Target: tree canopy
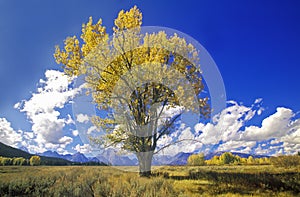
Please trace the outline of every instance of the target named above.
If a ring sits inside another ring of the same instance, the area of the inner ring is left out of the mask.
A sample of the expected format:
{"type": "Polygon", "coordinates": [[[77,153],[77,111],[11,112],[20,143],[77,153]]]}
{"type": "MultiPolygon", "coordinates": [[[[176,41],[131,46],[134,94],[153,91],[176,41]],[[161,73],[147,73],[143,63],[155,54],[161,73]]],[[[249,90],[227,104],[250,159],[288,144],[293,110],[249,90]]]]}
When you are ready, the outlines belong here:
{"type": "Polygon", "coordinates": [[[204,86],[199,65],[199,51],[190,43],[176,34],[170,35],[163,31],[155,32],[142,32],[142,12],[135,6],[128,11],[121,10],[114,22],[113,35],[109,36],[101,20],[94,24],[91,16],[87,23],[82,25],[82,32],[80,39],[75,36],[66,38],[63,50],[57,46],[54,56],[58,64],[62,64],[66,74],[72,77],[85,76],[85,82],[88,93],[92,95],[93,101],[100,111],[105,111],[106,116],[96,116],[92,118],[93,123],[100,129],[105,131],[106,135],[96,138],[90,138],[93,142],[110,146],[118,146],[125,150],[132,151],[137,155],[140,165],[140,170],[149,173],[153,154],[157,148],[157,142],[164,136],[169,134],[174,130],[174,126],[184,111],[190,111],[196,113],[203,117],[208,117],[210,113],[208,98],[200,96],[204,86]],[[167,110],[175,112],[167,115],[167,110]]]}

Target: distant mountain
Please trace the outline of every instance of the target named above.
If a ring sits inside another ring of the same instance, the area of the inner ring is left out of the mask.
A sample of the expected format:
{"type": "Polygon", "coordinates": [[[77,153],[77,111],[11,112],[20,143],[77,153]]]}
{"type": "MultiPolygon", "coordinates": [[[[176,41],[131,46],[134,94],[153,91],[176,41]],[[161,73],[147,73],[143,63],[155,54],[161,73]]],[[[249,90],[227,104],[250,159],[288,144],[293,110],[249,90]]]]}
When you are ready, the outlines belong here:
{"type": "MultiPolygon", "coordinates": [[[[110,165],[121,166],[127,166],[138,165],[138,161],[136,158],[132,158],[128,156],[124,155],[120,155],[116,150],[112,149],[108,149],[96,157],[102,162],[106,163],[110,165]]],[[[154,155],[154,156],[152,160],[152,165],[157,165],[155,166],[164,165],[187,165],[187,161],[188,157],[193,153],[186,153],[182,152],[175,155],[176,156],[166,155],[154,155]]]]}
{"type": "Polygon", "coordinates": [[[51,157],[62,158],[60,154],[59,154],[55,151],[47,151],[38,155],[42,156],[51,157]]]}
{"type": "Polygon", "coordinates": [[[22,157],[26,159],[28,159],[32,156],[34,155],[30,154],[29,153],[22,150],[20,150],[4,144],[0,142],[0,156],[7,157],[11,157],[9,158],[16,157],[22,157]]]}
{"type": "MultiPolygon", "coordinates": [[[[43,153],[38,154],[41,158],[42,164],[47,165],[70,165],[74,164],[95,163],[103,163],[108,165],[123,166],[131,166],[138,165],[138,159],[134,158],[124,155],[119,154],[117,151],[111,148],[106,150],[100,154],[95,157],[88,158],[83,154],[78,152],[74,154],[70,154],[62,155],[54,151],[47,151],[43,153]]],[[[152,162],[152,165],[186,165],[188,157],[195,153],[189,153],[181,152],[173,156],[169,155],[154,155],[152,162]]],[[[7,157],[22,157],[28,159],[34,155],[24,151],[27,149],[21,148],[24,150],[17,149],[6,145],[0,142],[0,156],[7,157]]],[[[263,155],[245,154],[245,153],[232,152],[232,154],[237,155],[243,158],[247,158],[251,155],[253,158],[270,157],[263,155]]],[[[219,152],[206,154],[205,157],[206,160],[210,159],[215,155],[219,156],[223,154],[224,150],[219,152]]]]}
{"type": "Polygon", "coordinates": [[[29,153],[28,149],[24,146],[20,146],[22,147],[18,147],[20,148],[18,149],[26,152],[29,153]]]}
{"type": "Polygon", "coordinates": [[[76,153],[73,155],[72,154],[71,161],[76,162],[78,162],[85,163],[89,161],[88,158],[83,154],[78,152],[76,153]]]}
{"type": "Polygon", "coordinates": [[[72,155],[73,154],[70,154],[62,155],[58,153],[55,151],[48,151],[38,154],[42,156],[43,156],[59,158],[67,160],[73,162],[84,163],[89,162],[89,159],[83,154],[78,152],[72,155]]]}
{"type": "Polygon", "coordinates": [[[99,164],[100,160],[96,157],[90,157],[88,158],[89,162],[98,162],[99,164]]]}
{"type": "Polygon", "coordinates": [[[167,165],[171,162],[169,161],[173,161],[173,156],[169,155],[164,155],[156,154],[155,156],[154,154],[152,161],[152,165],[167,165]]]}
{"type": "MultiPolygon", "coordinates": [[[[121,166],[134,166],[138,165],[138,161],[135,157],[133,158],[130,157],[125,155],[120,155],[116,150],[112,149],[108,149],[97,156],[97,159],[100,161],[110,165],[121,166]]],[[[154,156],[152,160],[152,165],[157,165],[155,166],[164,165],[185,165],[188,157],[189,155],[190,157],[191,153],[180,153],[174,156],[168,155],[154,155],[154,156]]]]}
{"type": "Polygon", "coordinates": [[[121,166],[133,166],[138,164],[138,163],[137,159],[132,159],[127,156],[118,154],[119,153],[115,150],[111,148],[106,150],[102,153],[97,156],[98,159],[102,162],[110,165],[121,166]]]}
{"type": "Polygon", "coordinates": [[[173,161],[168,164],[170,165],[186,165],[187,163],[188,157],[194,153],[187,153],[181,152],[177,154],[176,154],[173,159],[173,161]]]}
{"type": "MultiPolygon", "coordinates": [[[[12,158],[15,157],[22,157],[26,159],[30,159],[34,154],[31,154],[22,150],[15,148],[11,147],[0,142],[0,156],[12,158]]],[[[42,165],[70,165],[73,163],[71,162],[60,158],[48,157],[44,156],[40,156],[42,165]]]]}
{"type": "Polygon", "coordinates": [[[60,158],[65,159],[69,161],[81,163],[93,162],[98,163],[104,163],[110,165],[122,166],[126,166],[137,165],[138,161],[135,159],[131,159],[127,156],[118,154],[116,150],[112,149],[109,149],[104,152],[100,154],[96,157],[87,158],[84,154],[78,152],[72,155],[72,154],[61,155],[55,151],[47,151],[38,155],[44,156],[60,158]]]}

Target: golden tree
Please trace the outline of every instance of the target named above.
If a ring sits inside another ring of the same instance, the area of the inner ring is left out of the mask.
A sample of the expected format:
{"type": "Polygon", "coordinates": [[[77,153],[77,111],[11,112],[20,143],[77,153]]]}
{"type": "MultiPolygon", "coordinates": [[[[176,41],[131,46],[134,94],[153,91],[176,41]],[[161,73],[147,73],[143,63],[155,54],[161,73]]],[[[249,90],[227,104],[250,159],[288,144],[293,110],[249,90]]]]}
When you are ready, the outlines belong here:
{"type": "Polygon", "coordinates": [[[105,131],[105,135],[98,138],[90,138],[94,143],[103,144],[107,146],[119,146],[125,150],[134,152],[139,160],[140,174],[144,176],[151,175],[151,163],[153,155],[157,150],[157,143],[162,137],[171,133],[174,129],[175,122],[179,120],[183,110],[195,112],[205,117],[211,113],[207,98],[201,98],[200,94],[204,88],[199,67],[198,50],[190,43],[176,34],[169,36],[163,31],[148,33],[141,32],[142,14],[136,6],[127,11],[120,11],[114,22],[113,34],[110,38],[100,19],[95,25],[91,17],[88,22],[82,26],[81,41],[75,36],[66,38],[63,50],[57,46],[54,56],[58,64],[63,64],[65,73],[71,77],[84,75],[86,87],[92,95],[93,101],[99,110],[106,111],[106,117],[94,116],[91,121],[99,128],[105,131]],[[168,117],[164,116],[165,112],[176,108],[178,113],[168,117]]]}
{"type": "Polygon", "coordinates": [[[40,165],[41,161],[41,158],[40,157],[35,155],[36,156],[32,156],[29,160],[31,166],[36,166],[40,165]]]}
{"type": "Polygon", "coordinates": [[[194,154],[189,156],[187,162],[188,165],[193,166],[201,166],[205,165],[205,158],[203,153],[198,153],[200,154],[194,154]]]}

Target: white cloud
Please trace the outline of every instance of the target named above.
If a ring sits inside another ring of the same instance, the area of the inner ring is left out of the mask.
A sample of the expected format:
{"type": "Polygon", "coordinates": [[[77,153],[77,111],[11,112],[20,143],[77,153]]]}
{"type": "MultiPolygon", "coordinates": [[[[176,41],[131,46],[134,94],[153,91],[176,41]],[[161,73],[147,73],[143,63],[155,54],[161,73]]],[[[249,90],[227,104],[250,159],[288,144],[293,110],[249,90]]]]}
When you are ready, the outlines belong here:
{"type": "Polygon", "coordinates": [[[23,138],[29,140],[34,138],[35,137],[33,132],[23,132],[23,138]]]}
{"type": "Polygon", "coordinates": [[[62,72],[54,70],[47,70],[45,73],[45,80],[41,79],[36,93],[33,93],[29,100],[25,100],[19,103],[15,104],[14,108],[18,108],[21,112],[25,112],[28,118],[32,124],[32,130],[36,138],[34,139],[38,145],[39,149],[43,149],[45,146],[45,144],[52,144],[52,147],[61,146],[65,146],[71,142],[71,137],[66,136],[64,129],[66,125],[74,123],[70,115],[66,115],[66,117],[62,117],[59,111],[61,109],[73,99],[75,95],[80,92],[80,88],[74,89],[70,88],[71,82],[72,84],[72,79],[62,73],[62,72]]]}
{"type": "MultiPolygon", "coordinates": [[[[252,147],[244,147],[244,149],[240,149],[238,152],[247,154],[251,153],[252,149],[252,147]]],[[[229,149],[228,151],[230,151],[229,149]]]]}
{"type": "Polygon", "coordinates": [[[91,153],[92,149],[92,147],[88,144],[82,144],[84,145],[77,144],[74,148],[73,146],[73,150],[77,150],[75,151],[85,154],[91,153]]]}
{"type": "Polygon", "coordinates": [[[184,108],[180,106],[167,106],[169,105],[165,106],[162,112],[161,112],[162,108],[162,106],[159,106],[157,109],[159,115],[160,112],[161,114],[159,118],[158,116],[159,121],[158,119],[158,125],[164,125],[166,121],[171,120],[169,119],[175,118],[175,117],[183,112],[184,108]]]}
{"type": "MultiPolygon", "coordinates": [[[[242,140],[253,141],[257,141],[270,140],[269,145],[268,151],[271,153],[273,150],[280,151],[287,154],[294,154],[299,150],[300,146],[300,119],[293,120],[296,114],[290,109],[281,107],[278,107],[275,113],[266,118],[262,122],[262,127],[252,126],[246,127],[244,132],[240,135],[242,140]],[[270,148],[275,146],[277,148],[270,148]]],[[[262,151],[259,148],[258,151],[262,151]]]]}
{"type": "Polygon", "coordinates": [[[283,147],[277,145],[273,146],[272,145],[268,146],[267,144],[267,146],[263,146],[259,144],[257,148],[254,149],[254,152],[258,155],[277,155],[282,149],[283,151],[283,147]]]}
{"type": "Polygon", "coordinates": [[[27,148],[30,153],[42,153],[48,150],[43,146],[39,146],[32,144],[27,144],[26,148],[27,148]]]}
{"type": "Polygon", "coordinates": [[[257,112],[258,115],[261,115],[263,111],[263,109],[259,109],[257,112]]]}
{"type": "Polygon", "coordinates": [[[278,107],[275,113],[264,119],[260,127],[251,125],[245,127],[246,123],[256,115],[260,115],[263,109],[260,105],[263,99],[257,99],[251,107],[244,106],[234,101],[228,101],[229,106],[220,113],[213,117],[213,121],[205,124],[203,123],[199,123],[194,126],[195,131],[194,135],[194,139],[203,143],[205,147],[217,147],[216,149],[212,149],[209,151],[233,151],[245,153],[255,152],[258,154],[267,154],[271,155],[280,153],[281,152],[287,154],[293,154],[300,149],[300,119],[293,120],[296,114],[290,109],[282,107],[278,107]]]}
{"type": "Polygon", "coordinates": [[[256,144],[257,143],[253,141],[249,141],[241,140],[240,137],[242,131],[241,130],[247,121],[251,120],[257,113],[257,111],[261,108],[257,106],[260,104],[261,100],[256,100],[255,104],[250,107],[244,106],[234,101],[228,101],[229,106],[221,112],[213,117],[211,122],[205,124],[203,123],[199,123],[194,126],[194,131],[189,127],[187,127],[183,124],[175,131],[168,136],[164,136],[158,143],[158,147],[160,148],[168,144],[174,144],[163,150],[164,154],[175,154],[179,152],[196,152],[201,150],[206,152],[213,151],[236,151],[240,152],[249,153],[256,144]],[[206,150],[208,146],[212,148],[218,146],[217,150],[206,150]],[[177,143],[173,143],[182,140],[184,141],[177,143]]]}
{"type": "Polygon", "coordinates": [[[255,104],[261,103],[263,99],[261,98],[257,98],[254,103],[255,104]]]}
{"type": "Polygon", "coordinates": [[[73,138],[67,136],[63,136],[63,137],[59,139],[59,142],[64,145],[71,144],[69,143],[73,142],[73,138]]]}
{"type": "Polygon", "coordinates": [[[1,142],[7,145],[15,147],[22,141],[22,131],[20,130],[16,131],[11,127],[11,123],[9,122],[4,118],[0,118],[0,142],[1,142]]]}
{"type": "Polygon", "coordinates": [[[294,115],[292,111],[292,110],[286,108],[280,107],[278,107],[276,112],[262,121],[262,126],[260,127],[254,126],[250,126],[245,128],[245,132],[242,134],[241,138],[248,141],[250,140],[253,141],[260,141],[265,140],[271,138],[275,138],[282,137],[288,134],[287,132],[289,129],[289,124],[291,121],[291,119],[294,115]]]}
{"type": "Polygon", "coordinates": [[[232,151],[237,152],[250,153],[252,146],[253,148],[256,144],[256,142],[250,141],[251,142],[243,141],[236,141],[230,140],[220,145],[218,148],[219,151],[232,151]]]}
{"type": "Polygon", "coordinates": [[[62,147],[60,147],[56,149],[56,153],[57,151],[58,153],[63,155],[70,154],[72,153],[70,152],[64,148],[62,147]]]}
{"type": "Polygon", "coordinates": [[[75,123],[70,114],[68,114],[66,120],[65,118],[65,123],[68,125],[72,124],[76,124],[75,123]]]}
{"type": "Polygon", "coordinates": [[[201,123],[196,124],[194,128],[197,133],[201,134],[201,139],[204,144],[217,144],[221,141],[225,142],[226,141],[234,140],[239,138],[239,132],[242,126],[244,126],[245,122],[251,119],[255,114],[257,112],[250,107],[248,107],[241,105],[234,101],[227,102],[231,105],[218,114],[212,118],[213,122],[205,124],[201,123]]]}
{"type": "Polygon", "coordinates": [[[75,137],[79,135],[79,134],[78,130],[73,130],[72,133],[74,137],[75,135],[75,137]]]}
{"type": "Polygon", "coordinates": [[[89,122],[89,116],[86,114],[79,114],[76,116],[76,120],[80,123],[85,123],[89,122]]]}
{"type": "Polygon", "coordinates": [[[93,131],[97,131],[98,130],[96,126],[91,126],[89,129],[88,127],[87,134],[91,134],[93,131]]]}
{"type": "Polygon", "coordinates": [[[176,155],[177,153],[184,152],[193,152],[202,148],[203,145],[192,132],[190,127],[186,127],[185,124],[181,124],[180,127],[169,135],[163,136],[157,143],[158,149],[160,149],[163,148],[160,153],[161,154],[172,155],[176,155]],[[165,148],[162,147],[167,147],[165,148]]]}
{"type": "MultiPolygon", "coordinates": [[[[296,114],[289,108],[279,107],[276,112],[263,120],[260,127],[252,125],[248,126],[245,124],[256,115],[261,115],[264,109],[261,107],[262,99],[258,98],[250,107],[245,106],[234,101],[228,101],[228,107],[218,114],[213,117],[211,122],[207,123],[198,123],[192,128],[181,125],[179,129],[159,140],[158,145],[158,149],[177,140],[184,140],[163,150],[167,154],[175,154],[179,152],[191,152],[201,150],[209,150],[209,147],[214,147],[213,151],[233,151],[246,153],[255,152],[259,154],[272,154],[281,152],[291,154],[300,149],[300,119],[293,120],[296,114]]],[[[28,149],[37,152],[41,152],[47,149],[56,149],[62,152],[68,144],[72,143],[72,137],[66,135],[64,130],[68,124],[75,124],[70,115],[62,116],[59,111],[67,104],[71,102],[75,95],[79,93],[81,89],[74,89],[70,88],[71,80],[61,72],[53,70],[48,70],[45,74],[45,80],[40,80],[40,86],[30,99],[15,104],[14,108],[19,108],[21,112],[25,112],[32,125],[32,133],[29,132],[24,135],[27,139],[31,139],[34,142],[22,142],[22,144],[26,144],[28,149]]],[[[0,120],[7,123],[1,123],[0,130],[1,140],[11,144],[21,141],[20,135],[21,131],[15,132],[6,121],[0,120]]],[[[183,108],[177,107],[164,110],[162,115],[159,120],[160,124],[182,112],[183,108]]],[[[89,145],[85,144],[81,146],[78,143],[73,149],[79,152],[88,153],[91,149],[89,145]]],[[[84,114],[78,114],[75,118],[80,123],[87,123],[89,119],[88,115],[84,114]]],[[[90,134],[97,129],[94,125],[87,129],[87,133],[90,134]]],[[[72,136],[78,136],[78,130],[72,130],[72,136]]]]}
{"type": "Polygon", "coordinates": [[[15,110],[16,109],[20,108],[21,104],[22,103],[16,103],[14,106],[15,110]]]}
{"type": "Polygon", "coordinates": [[[274,145],[280,143],[280,141],[276,139],[272,139],[270,142],[271,145],[274,145]]]}

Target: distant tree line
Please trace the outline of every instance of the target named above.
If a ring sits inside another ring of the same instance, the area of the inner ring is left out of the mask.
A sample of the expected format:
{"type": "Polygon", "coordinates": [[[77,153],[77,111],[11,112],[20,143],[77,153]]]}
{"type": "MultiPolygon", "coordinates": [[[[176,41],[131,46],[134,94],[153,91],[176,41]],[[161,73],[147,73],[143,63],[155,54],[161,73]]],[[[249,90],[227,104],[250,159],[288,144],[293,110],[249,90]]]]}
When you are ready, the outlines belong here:
{"type": "Polygon", "coordinates": [[[78,166],[106,166],[106,164],[101,162],[92,161],[86,162],[73,162],[66,160],[58,158],[52,158],[42,157],[34,155],[35,156],[32,156],[28,159],[21,157],[12,157],[14,158],[8,157],[4,157],[0,156],[0,166],[12,166],[10,165],[17,166],[30,166],[28,165],[35,166],[41,165],[52,166],[71,166],[69,165],[78,166]]]}
{"type": "Polygon", "coordinates": [[[267,157],[255,158],[252,156],[247,157],[249,158],[243,158],[237,155],[235,155],[229,152],[225,152],[219,156],[215,155],[215,156],[208,160],[205,160],[204,154],[203,153],[195,154],[191,155],[187,160],[187,164],[191,166],[215,165],[271,165],[271,164],[278,167],[288,167],[299,166],[300,164],[300,154],[294,155],[285,155],[274,157],[267,157]]]}
{"type": "Polygon", "coordinates": [[[38,156],[33,156],[29,158],[31,159],[26,159],[22,157],[16,157],[12,158],[6,157],[0,157],[0,165],[5,166],[11,165],[18,166],[23,166],[27,165],[36,166],[41,164],[41,158],[38,156]]]}

